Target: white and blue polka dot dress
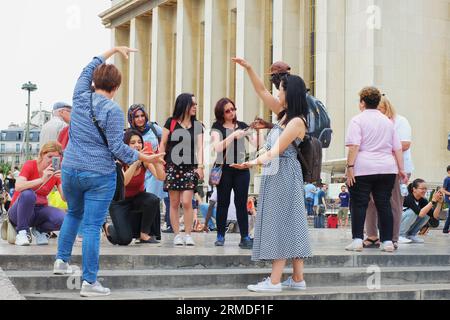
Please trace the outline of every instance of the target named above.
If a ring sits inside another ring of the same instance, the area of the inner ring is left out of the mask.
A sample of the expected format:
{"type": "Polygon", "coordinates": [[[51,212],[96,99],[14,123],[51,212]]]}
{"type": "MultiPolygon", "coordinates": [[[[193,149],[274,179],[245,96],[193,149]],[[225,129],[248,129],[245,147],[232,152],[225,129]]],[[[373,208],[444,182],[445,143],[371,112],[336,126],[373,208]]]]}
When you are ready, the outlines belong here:
{"type": "MultiPolygon", "coordinates": [[[[298,258],[303,259],[312,257],[312,252],[307,221],[307,215],[304,200],[304,187],[301,166],[297,158],[297,152],[291,144],[280,156],[264,166],[257,211],[252,260],[261,261],[298,258]]],[[[266,147],[268,151],[273,147],[283,131],[282,127],[276,124],[268,135],[266,147]]]]}

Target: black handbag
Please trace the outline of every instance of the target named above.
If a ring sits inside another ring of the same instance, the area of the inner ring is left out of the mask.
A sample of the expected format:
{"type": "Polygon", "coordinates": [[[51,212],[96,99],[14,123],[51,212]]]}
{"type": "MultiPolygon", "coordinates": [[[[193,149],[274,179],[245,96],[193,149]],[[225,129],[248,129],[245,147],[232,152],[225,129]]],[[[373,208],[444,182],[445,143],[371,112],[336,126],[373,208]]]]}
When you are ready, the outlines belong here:
{"type": "MultiPolygon", "coordinates": [[[[116,172],[117,179],[116,180],[116,188],[115,193],[113,199],[113,201],[121,201],[125,200],[125,193],[124,176],[122,168],[122,166],[119,160],[115,158],[116,172]]],[[[93,105],[92,101],[93,97],[93,93],[91,93],[90,102],[90,111],[91,117],[93,122],[104,142],[107,147],[109,146],[107,139],[103,130],[99,125],[94,113],[93,105]]]]}

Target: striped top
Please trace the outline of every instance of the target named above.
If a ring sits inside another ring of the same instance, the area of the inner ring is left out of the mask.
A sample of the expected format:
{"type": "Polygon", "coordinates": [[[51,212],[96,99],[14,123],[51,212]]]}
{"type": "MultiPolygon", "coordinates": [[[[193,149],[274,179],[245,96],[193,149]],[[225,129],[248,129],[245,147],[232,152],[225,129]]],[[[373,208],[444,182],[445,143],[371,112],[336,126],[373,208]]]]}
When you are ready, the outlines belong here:
{"type": "Polygon", "coordinates": [[[138,160],[139,153],[123,143],[124,114],[118,104],[102,95],[93,93],[93,102],[94,112],[100,126],[104,131],[110,147],[107,147],[94,124],[90,115],[90,100],[92,80],[94,70],[106,60],[102,57],[95,57],[92,61],[83,71],[75,87],[73,98],[73,105],[69,133],[69,143],[64,153],[63,168],[67,168],[76,170],[93,172],[103,174],[110,174],[115,172],[114,156],[125,163],[131,164],[138,160]]]}

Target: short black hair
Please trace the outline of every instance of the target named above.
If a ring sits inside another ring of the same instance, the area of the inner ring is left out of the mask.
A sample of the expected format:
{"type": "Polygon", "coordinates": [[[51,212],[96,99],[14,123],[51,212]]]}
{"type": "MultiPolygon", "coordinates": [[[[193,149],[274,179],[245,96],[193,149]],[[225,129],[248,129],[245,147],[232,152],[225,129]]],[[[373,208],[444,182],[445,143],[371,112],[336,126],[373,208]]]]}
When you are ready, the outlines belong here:
{"type": "Polygon", "coordinates": [[[447,167],[447,172],[449,172],[450,170],[450,165],[448,166],[447,167]]]}

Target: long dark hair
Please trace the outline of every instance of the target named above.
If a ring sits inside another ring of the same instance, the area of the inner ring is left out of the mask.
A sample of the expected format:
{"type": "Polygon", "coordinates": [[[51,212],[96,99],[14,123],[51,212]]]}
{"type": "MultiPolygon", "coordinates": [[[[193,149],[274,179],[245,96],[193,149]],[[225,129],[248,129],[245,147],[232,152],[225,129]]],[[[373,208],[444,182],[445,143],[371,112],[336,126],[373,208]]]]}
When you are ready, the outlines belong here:
{"type": "Polygon", "coordinates": [[[287,125],[292,119],[297,117],[301,117],[306,121],[309,110],[306,99],[306,86],[304,81],[301,77],[293,75],[288,75],[283,77],[281,81],[281,85],[286,93],[286,100],[287,108],[278,114],[278,120],[281,120],[286,114],[286,118],[282,124],[283,125],[287,125]]]}
{"type": "MultiPolygon", "coordinates": [[[[217,122],[221,125],[223,125],[225,122],[225,106],[230,103],[236,109],[235,104],[231,99],[227,98],[221,98],[217,103],[215,107],[215,117],[217,122]]],[[[236,124],[237,122],[237,114],[233,120],[233,124],[236,124]]]]}
{"type": "MultiPolygon", "coordinates": [[[[175,105],[174,111],[172,117],[177,120],[183,120],[185,115],[190,109],[193,105],[192,98],[195,97],[194,94],[188,93],[183,93],[178,96],[176,100],[175,105]]],[[[193,121],[197,121],[196,116],[192,116],[191,119],[193,121]]]]}
{"type": "Polygon", "coordinates": [[[417,189],[418,188],[420,184],[424,183],[426,182],[422,179],[417,179],[415,180],[411,183],[408,185],[408,190],[409,194],[413,195],[413,189],[417,189]]]}
{"type": "Polygon", "coordinates": [[[133,136],[137,136],[140,138],[143,148],[144,146],[144,140],[142,135],[141,132],[133,128],[132,128],[125,130],[123,141],[126,145],[129,145],[130,141],[133,136]]]}

